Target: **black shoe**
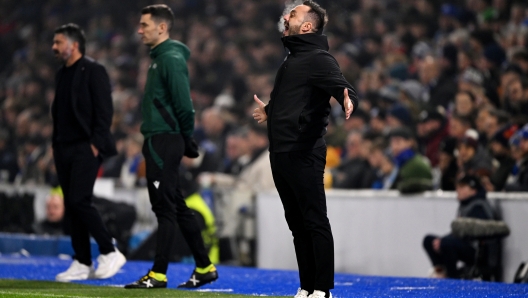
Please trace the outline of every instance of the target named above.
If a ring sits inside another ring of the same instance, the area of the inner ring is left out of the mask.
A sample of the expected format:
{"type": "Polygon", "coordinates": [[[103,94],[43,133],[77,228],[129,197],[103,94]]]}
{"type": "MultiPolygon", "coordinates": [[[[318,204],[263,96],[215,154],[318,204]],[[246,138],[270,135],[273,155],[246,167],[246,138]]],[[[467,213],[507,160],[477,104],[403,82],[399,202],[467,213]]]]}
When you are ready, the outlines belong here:
{"type": "Polygon", "coordinates": [[[153,277],[155,272],[149,271],[149,273],[137,281],[134,282],[124,286],[125,289],[141,289],[162,288],[166,288],[167,286],[167,278],[163,281],[159,281],[153,277]]]}
{"type": "Polygon", "coordinates": [[[204,285],[212,282],[218,279],[218,274],[216,270],[203,274],[198,273],[194,270],[189,280],[179,285],[178,284],[178,288],[197,288],[204,285]]]}

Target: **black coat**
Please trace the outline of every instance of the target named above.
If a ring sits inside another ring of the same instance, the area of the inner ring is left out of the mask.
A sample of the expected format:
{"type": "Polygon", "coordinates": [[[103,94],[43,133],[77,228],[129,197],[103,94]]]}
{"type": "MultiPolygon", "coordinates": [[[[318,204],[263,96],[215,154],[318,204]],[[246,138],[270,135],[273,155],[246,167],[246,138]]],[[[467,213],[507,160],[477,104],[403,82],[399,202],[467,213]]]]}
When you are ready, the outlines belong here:
{"type": "Polygon", "coordinates": [[[348,88],[349,96],[353,103],[355,109],[357,109],[358,103],[356,92],[343,76],[336,60],[327,52],[329,48],[326,36],[311,33],[286,37],[282,38],[283,44],[290,52],[278,71],[269,104],[266,106],[268,135],[270,142],[270,152],[286,152],[316,148],[325,144],[323,136],[326,132],[326,127],[329,121],[330,107],[329,101],[332,95],[343,106],[344,89],[348,88]]]}
{"type": "MultiPolygon", "coordinates": [[[[92,59],[83,56],[80,60],[75,72],[72,83],[72,92],[71,97],[74,114],[85,134],[86,139],[98,149],[102,157],[107,157],[117,154],[115,143],[110,131],[113,113],[113,107],[111,95],[111,89],[109,77],[104,67],[92,59]]],[[[57,119],[57,108],[55,104],[57,101],[57,91],[56,93],[54,103],[51,110],[53,119],[57,119]]],[[[56,78],[56,82],[60,82],[62,73],[62,69],[57,72],[56,78]]]]}

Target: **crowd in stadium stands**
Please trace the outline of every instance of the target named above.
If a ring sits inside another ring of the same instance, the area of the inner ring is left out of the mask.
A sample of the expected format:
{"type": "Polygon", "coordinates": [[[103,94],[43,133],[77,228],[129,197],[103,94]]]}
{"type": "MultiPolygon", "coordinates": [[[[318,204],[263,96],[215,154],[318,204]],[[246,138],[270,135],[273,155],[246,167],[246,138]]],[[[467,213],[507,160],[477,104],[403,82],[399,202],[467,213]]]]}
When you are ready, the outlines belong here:
{"type": "MultiPolygon", "coordinates": [[[[328,146],[326,187],[351,189],[398,189],[404,193],[433,189],[454,190],[456,178],[465,173],[478,176],[488,191],[528,191],[528,96],[528,2],[521,0],[467,0],[451,1],[417,0],[386,0],[340,1],[320,0],[320,4],[328,10],[329,22],[325,30],[332,53],[339,63],[343,74],[356,88],[361,102],[349,120],[344,121],[342,109],[334,100],[326,138],[328,146]]],[[[106,66],[113,85],[114,119],[112,129],[120,154],[102,164],[100,176],[118,178],[121,186],[128,187],[143,185],[145,172],[141,152],[142,136],[138,133],[141,120],[140,103],[150,60],[148,48],[142,46],[137,32],[140,8],[157,1],[133,0],[125,1],[111,0],[2,0],[0,6],[0,181],[14,183],[57,184],[49,137],[53,129],[49,111],[54,95],[54,74],[60,66],[54,59],[51,49],[54,28],[73,21],[85,29],[87,41],[86,53],[106,66]]],[[[253,93],[268,101],[276,71],[286,55],[276,26],[287,3],[283,0],[165,0],[177,16],[171,37],[187,44],[192,52],[188,63],[192,98],[196,112],[195,137],[203,151],[198,168],[193,161],[184,162],[194,179],[202,172],[218,172],[237,176],[263,153],[265,141],[252,145],[251,132],[263,132],[252,125],[253,93]]]]}

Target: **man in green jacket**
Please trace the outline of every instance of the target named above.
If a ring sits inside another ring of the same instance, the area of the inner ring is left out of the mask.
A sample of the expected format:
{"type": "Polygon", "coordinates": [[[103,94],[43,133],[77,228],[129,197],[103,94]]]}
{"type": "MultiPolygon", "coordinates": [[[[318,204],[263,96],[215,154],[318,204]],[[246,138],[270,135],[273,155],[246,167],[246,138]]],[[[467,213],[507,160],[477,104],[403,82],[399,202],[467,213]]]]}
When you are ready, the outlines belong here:
{"type": "Polygon", "coordinates": [[[146,161],[147,180],[150,201],[158,222],[156,255],[152,269],[137,281],[125,286],[125,288],[167,288],[166,274],[175,231],[179,226],[193,254],[196,266],[189,280],[179,285],[180,288],[195,288],[211,282],[218,278],[218,273],[208,257],[197,221],[185,202],[180,189],[179,168],[183,155],[193,158],[198,156],[197,146],[192,137],[194,126],[194,111],[190,95],[190,89],[186,62],[190,54],[189,50],[183,43],[169,39],[169,32],[174,21],[172,10],[167,5],[151,5],[142,9],[140,23],[138,31],[144,44],[150,47],[151,64],[148,71],[142,106],[143,123],[140,130],[145,137],[142,151],[146,161]]]}

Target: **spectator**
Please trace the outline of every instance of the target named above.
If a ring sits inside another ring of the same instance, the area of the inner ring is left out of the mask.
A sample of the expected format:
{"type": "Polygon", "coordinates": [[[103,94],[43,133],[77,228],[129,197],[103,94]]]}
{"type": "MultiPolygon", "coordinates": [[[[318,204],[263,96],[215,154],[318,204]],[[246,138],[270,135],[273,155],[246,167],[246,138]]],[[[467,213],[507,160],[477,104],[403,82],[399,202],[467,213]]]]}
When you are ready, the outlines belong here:
{"type": "Polygon", "coordinates": [[[455,96],[455,104],[454,113],[463,116],[471,118],[474,123],[477,111],[476,106],[476,100],[474,96],[471,92],[467,91],[459,91],[455,96]]]}
{"type": "Polygon", "coordinates": [[[339,166],[332,170],[332,184],[333,188],[355,189],[368,188],[372,184],[367,173],[371,170],[368,161],[362,156],[361,147],[364,146],[362,134],[360,131],[355,130],[350,132],[347,138],[345,150],[347,151],[343,161],[339,166]]]}
{"type": "Polygon", "coordinates": [[[492,169],[491,160],[485,149],[478,145],[478,134],[475,130],[471,129],[466,131],[464,136],[458,143],[458,160],[459,172],[458,176],[460,177],[464,175],[473,175],[479,177],[479,179],[484,176],[489,177],[492,169]]]}
{"type": "MultiPolygon", "coordinates": [[[[457,262],[460,261],[464,262],[466,266],[471,266],[474,262],[476,253],[475,249],[472,245],[471,241],[458,238],[451,234],[441,237],[434,235],[427,235],[423,241],[423,246],[427,253],[434,267],[431,273],[431,277],[444,278],[459,278],[460,274],[457,269],[457,262]]],[[[486,220],[490,220],[494,218],[494,211],[486,199],[485,192],[482,187],[478,178],[470,175],[466,175],[459,179],[456,184],[457,198],[459,202],[459,207],[457,213],[457,217],[464,218],[474,218],[486,220]]]]}
{"type": "Polygon", "coordinates": [[[513,116],[515,120],[522,122],[527,122],[528,108],[528,78],[525,76],[523,76],[512,80],[510,84],[508,85],[505,93],[504,104],[504,109],[508,112],[513,116]]]}
{"type": "Polygon", "coordinates": [[[515,124],[507,124],[494,134],[494,136],[490,139],[489,146],[490,151],[494,159],[493,164],[496,165],[493,170],[489,182],[483,184],[488,191],[502,191],[506,183],[507,179],[515,165],[515,161],[512,157],[509,142],[510,139],[519,127],[515,124]]]}
{"type": "Polygon", "coordinates": [[[450,136],[458,140],[462,139],[464,137],[465,133],[468,129],[472,128],[472,123],[470,118],[455,114],[453,114],[449,122],[449,136],[450,136]]]}
{"type": "Polygon", "coordinates": [[[510,143],[512,147],[512,155],[515,160],[515,165],[512,170],[505,189],[507,191],[528,191],[528,124],[527,124],[514,134],[510,140],[510,143]]]}
{"type": "Polygon", "coordinates": [[[451,191],[455,190],[456,176],[458,172],[458,166],[457,159],[455,155],[457,140],[453,138],[445,138],[440,145],[439,160],[438,167],[440,171],[440,181],[438,187],[442,190],[451,191]]]}
{"type": "Polygon", "coordinates": [[[370,153],[368,157],[368,161],[372,169],[377,172],[374,180],[371,186],[374,189],[394,189],[396,186],[395,182],[398,175],[398,168],[396,167],[392,158],[388,153],[384,140],[376,140],[370,147],[370,153]]]}
{"type": "Polygon", "coordinates": [[[447,109],[454,96],[456,91],[456,84],[452,76],[449,75],[449,70],[442,70],[437,61],[434,57],[428,55],[420,65],[418,74],[420,81],[429,91],[427,104],[433,108],[440,105],[447,109]]]}
{"type": "Polygon", "coordinates": [[[432,189],[432,175],[430,165],[426,158],[416,152],[415,147],[416,145],[414,137],[409,128],[396,128],[391,131],[390,136],[390,143],[391,153],[395,161],[396,166],[399,168],[398,175],[395,182],[396,188],[403,193],[409,193],[420,192],[432,189]]]}
{"type": "Polygon", "coordinates": [[[63,227],[64,205],[64,201],[61,188],[59,187],[53,189],[48,196],[46,202],[46,218],[42,221],[34,225],[34,230],[36,234],[47,235],[63,235],[63,227]]]}
{"type": "Polygon", "coordinates": [[[419,116],[420,118],[420,125],[422,128],[419,132],[419,136],[423,141],[425,148],[424,147],[425,156],[430,160],[432,167],[437,167],[439,160],[439,149],[441,141],[448,137],[448,126],[443,107],[438,107],[435,109],[431,109],[422,111],[419,116]]]}

